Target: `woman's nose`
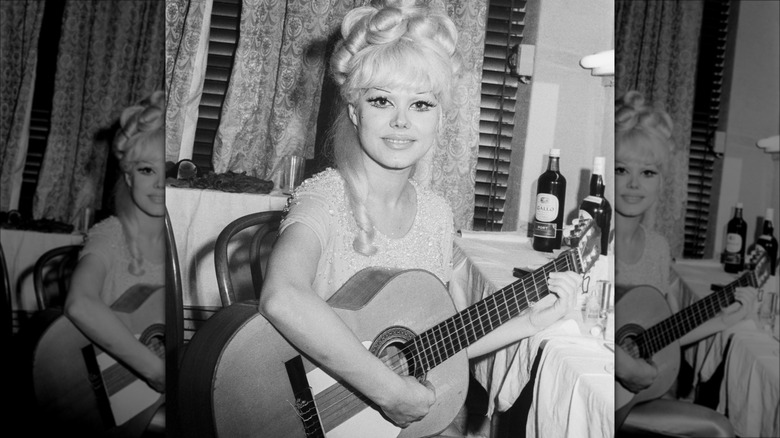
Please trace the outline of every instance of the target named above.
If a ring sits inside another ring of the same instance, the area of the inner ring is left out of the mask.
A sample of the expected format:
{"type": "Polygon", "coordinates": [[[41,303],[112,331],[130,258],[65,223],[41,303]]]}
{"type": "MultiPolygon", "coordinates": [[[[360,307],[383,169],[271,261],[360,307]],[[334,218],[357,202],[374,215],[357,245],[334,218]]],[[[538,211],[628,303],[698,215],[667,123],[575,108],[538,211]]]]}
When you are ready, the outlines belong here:
{"type": "Polygon", "coordinates": [[[391,121],[391,127],[396,128],[409,128],[409,123],[408,119],[404,110],[397,110],[395,116],[391,121]]]}
{"type": "Polygon", "coordinates": [[[628,180],[628,187],[633,188],[637,188],[639,187],[638,178],[635,176],[630,176],[628,180]]]}

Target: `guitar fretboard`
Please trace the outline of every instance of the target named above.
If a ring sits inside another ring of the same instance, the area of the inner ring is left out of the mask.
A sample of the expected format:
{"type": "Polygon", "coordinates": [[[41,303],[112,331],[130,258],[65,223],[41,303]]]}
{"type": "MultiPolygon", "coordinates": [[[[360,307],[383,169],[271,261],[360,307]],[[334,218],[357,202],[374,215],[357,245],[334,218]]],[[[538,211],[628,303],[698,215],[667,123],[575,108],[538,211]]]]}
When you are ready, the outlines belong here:
{"type": "Polygon", "coordinates": [[[567,271],[581,272],[581,264],[578,252],[572,249],[561,254],[554,260],[431,328],[409,341],[407,349],[411,351],[412,363],[416,365],[412,373],[419,377],[524,311],[531,305],[540,300],[550,293],[547,286],[548,273],[567,271]]]}
{"type": "Polygon", "coordinates": [[[742,275],[735,281],[689,306],[651,327],[635,338],[635,342],[639,350],[641,357],[649,358],[659,351],[713,317],[724,308],[735,302],[735,288],[749,286],[755,283],[752,271],[742,275]]]}

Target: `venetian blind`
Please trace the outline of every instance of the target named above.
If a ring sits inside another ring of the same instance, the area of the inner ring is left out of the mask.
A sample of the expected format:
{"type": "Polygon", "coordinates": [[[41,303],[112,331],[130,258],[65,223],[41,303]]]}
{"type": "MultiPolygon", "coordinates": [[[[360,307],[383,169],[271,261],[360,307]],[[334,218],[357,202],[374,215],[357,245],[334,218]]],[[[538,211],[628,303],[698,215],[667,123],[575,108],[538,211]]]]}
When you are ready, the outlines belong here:
{"type": "Polygon", "coordinates": [[[204,174],[213,169],[212,161],[214,140],[220,121],[221,113],[234,61],[235,53],[238,41],[241,11],[241,0],[214,0],[212,9],[206,71],[202,95],[199,105],[199,110],[194,142],[192,160],[204,174]]]}
{"type": "Polygon", "coordinates": [[[696,87],[690,150],[685,228],[684,258],[703,258],[708,231],[714,162],[718,157],[713,148],[716,131],[718,127],[729,17],[730,0],[705,2],[698,59],[696,87]]]}
{"type": "Polygon", "coordinates": [[[512,144],[518,78],[512,75],[508,62],[513,47],[522,42],[526,7],[526,0],[491,0],[488,6],[485,42],[485,49],[482,73],[479,148],[476,176],[474,222],[472,227],[476,230],[500,230],[502,226],[512,144]]]}

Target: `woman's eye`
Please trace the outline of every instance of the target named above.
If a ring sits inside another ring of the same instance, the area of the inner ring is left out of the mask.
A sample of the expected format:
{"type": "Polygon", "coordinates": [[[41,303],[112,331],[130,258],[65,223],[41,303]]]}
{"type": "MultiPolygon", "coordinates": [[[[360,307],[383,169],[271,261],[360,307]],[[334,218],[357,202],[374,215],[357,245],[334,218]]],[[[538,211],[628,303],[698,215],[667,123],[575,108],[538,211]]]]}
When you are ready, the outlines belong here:
{"type": "Polygon", "coordinates": [[[436,107],[436,104],[432,102],[426,101],[417,101],[412,104],[412,108],[417,111],[428,111],[436,107]]]}
{"type": "Polygon", "coordinates": [[[653,177],[659,173],[653,170],[646,170],[642,172],[645,177],[653,177]]]}
{"type": "Polygon", "coordinates": [[[379,96],[381,97],[377,97],[369,98],[368,101],[371,105],[379,108],[383,108],[388,106],[389,105],[389,101],[387,98],[383,97],[379,96]]]}
{"type": "Polygon", "coordinates": [[[620,175],[624,174],[626,173],[626,169],[623,167],[616,167],[615,170],[615,174],[620,175]]]}
{"type": "Polygon", "coordinates": [[[138,169],[138,172],[142,174],[146,175],[154,173],[154,170],[150,167],[143,167],[138,169]]]}

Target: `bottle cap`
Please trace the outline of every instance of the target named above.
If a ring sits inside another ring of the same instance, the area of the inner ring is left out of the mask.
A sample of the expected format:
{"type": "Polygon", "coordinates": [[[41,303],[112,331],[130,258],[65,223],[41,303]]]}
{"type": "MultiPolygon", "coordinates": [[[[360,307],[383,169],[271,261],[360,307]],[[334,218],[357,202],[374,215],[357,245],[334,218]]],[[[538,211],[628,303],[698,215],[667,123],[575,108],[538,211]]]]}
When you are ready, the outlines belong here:
{"type": "Polygon", "coordinates": [[[550,152],[550,157],[560,157],[560,149],[551,149],[550,152]]]}
{"type": "Polygon", "coordinates": [[[593,166],[593,174],[604,175],[605,163],[605,157],[601,156],[596,156],[598,157],[594,157],[593,166]]]}
{"type": "Polygon", "coordinates": [[[744,208],[743,207],[743,204],[740,202],[737,203],[735,208],[740,209],[744,208]]]}

